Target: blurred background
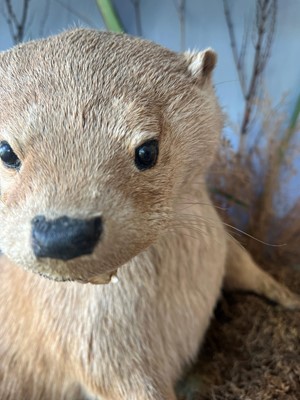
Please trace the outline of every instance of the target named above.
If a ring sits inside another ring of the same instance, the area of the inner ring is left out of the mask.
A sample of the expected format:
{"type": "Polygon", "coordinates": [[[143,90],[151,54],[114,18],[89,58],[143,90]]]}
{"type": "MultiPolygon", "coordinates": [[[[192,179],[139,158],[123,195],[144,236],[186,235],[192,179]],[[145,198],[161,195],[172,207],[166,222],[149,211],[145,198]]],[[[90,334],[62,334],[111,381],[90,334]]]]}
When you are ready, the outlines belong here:
{"type": "Polygon", "coordinates": [[[208,178],[209,189],[231,234],[235,235],[259,258],[288,263],[298,269],[300,229],[299,217],[300,213],[299,154],[300,72],[298,64],[300,53],[300,0],[77,0],[0,0],[0,50],[5,50],[18,43],[55,34],[70,27],[81,26],[129,33],[152,40],[176,51],[213,47],[218,54],[218,63],[214,76],[214,83],[225,117],[223,142],[208,178]],[[243,230],[247,235],[242,235],[237,229],[243,230]]]}

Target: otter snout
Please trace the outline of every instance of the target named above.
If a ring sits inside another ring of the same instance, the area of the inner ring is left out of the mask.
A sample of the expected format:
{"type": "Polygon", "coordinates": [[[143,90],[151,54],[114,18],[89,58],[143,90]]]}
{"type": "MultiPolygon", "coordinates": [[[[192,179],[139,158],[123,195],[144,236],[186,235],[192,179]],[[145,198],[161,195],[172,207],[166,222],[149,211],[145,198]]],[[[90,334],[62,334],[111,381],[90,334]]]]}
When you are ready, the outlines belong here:
{"type": "Polygon", "coordinates": [[[102,219],[99,217],[87,220],[70,218],[65,216],[52,220],[48,220],[43,216],[36,216],[32,221],[32,248],[36,257],[43,258],[48,258],[64,260],[69,260],[84,255],[91,254],[100,238],[102,231],[102,219]]]}

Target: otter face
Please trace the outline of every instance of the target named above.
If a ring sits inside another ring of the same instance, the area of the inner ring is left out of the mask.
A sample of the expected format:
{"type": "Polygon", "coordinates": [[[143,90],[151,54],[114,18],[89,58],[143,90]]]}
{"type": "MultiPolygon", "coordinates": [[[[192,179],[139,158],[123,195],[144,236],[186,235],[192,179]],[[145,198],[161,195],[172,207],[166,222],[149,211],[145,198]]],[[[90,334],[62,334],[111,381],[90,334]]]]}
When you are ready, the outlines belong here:
{"type": "Polygon", "coordinates": [[[106,282],[109,275],[156,241],[172,225],[174,202],[197,171],[200,176],[204,174],[212,158],[221,126],[220,111],[213,92],[210,76],[215,63],[215,54],[210,50],[201,53],[177,54],[146,41],[121,35],[85,30],[73,30],[45,40],[30,42],[0,54],[0,250],[19,265],[55,280],[75,280],[83,282],[106,282]]]}

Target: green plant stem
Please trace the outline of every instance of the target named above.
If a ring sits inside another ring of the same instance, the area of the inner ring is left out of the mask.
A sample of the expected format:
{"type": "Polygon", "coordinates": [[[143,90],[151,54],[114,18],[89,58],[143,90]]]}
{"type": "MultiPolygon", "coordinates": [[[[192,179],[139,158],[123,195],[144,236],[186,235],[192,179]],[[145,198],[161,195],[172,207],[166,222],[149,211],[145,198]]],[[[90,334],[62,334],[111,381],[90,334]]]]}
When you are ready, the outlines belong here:
{"type": "Polygon", "coordinates": [[[124,32],[124,30],[121,22],[120,19],[117,14],[113,5],[112,4],[111,0],[96,0],[97,5],[100,11],[106,26],[109,31],[120,33],[124,32]]]}
{"type": "Polygon", "coordinates": [[[279,149],[279,159],[280,165],[283,161],[286,153],[286,151],[290,143],[291,139],[296,131],[297,123],[300,113],[300,94],[299,94],[291,117],[289,125],[281,141],[279,149]]]}

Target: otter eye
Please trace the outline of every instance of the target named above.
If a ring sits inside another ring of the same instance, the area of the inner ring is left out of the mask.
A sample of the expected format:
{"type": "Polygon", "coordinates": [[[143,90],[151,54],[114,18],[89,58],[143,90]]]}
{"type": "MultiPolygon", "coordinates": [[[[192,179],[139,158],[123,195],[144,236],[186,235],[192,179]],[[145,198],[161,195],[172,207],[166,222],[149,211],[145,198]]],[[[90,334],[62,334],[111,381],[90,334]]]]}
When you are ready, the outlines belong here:
{"type": "Polygon", "coordinates": [[[156,140],[151,140],[144,143],[140,146],[136,148],[135,153],[135,163],[138,169],[141,170],[145,170],[151,168],[156,164],[158,156],[158,141],[156,140]]]}
{"type": "Polygon", "coordinates": [[[6,141],[2,141],[1,143],[0,141],[0,157],[4,165],[9,168],[14,169],[19,169],[21,165],[21,161],[20,160],[14,152],[11,147],[6,141]]]}

